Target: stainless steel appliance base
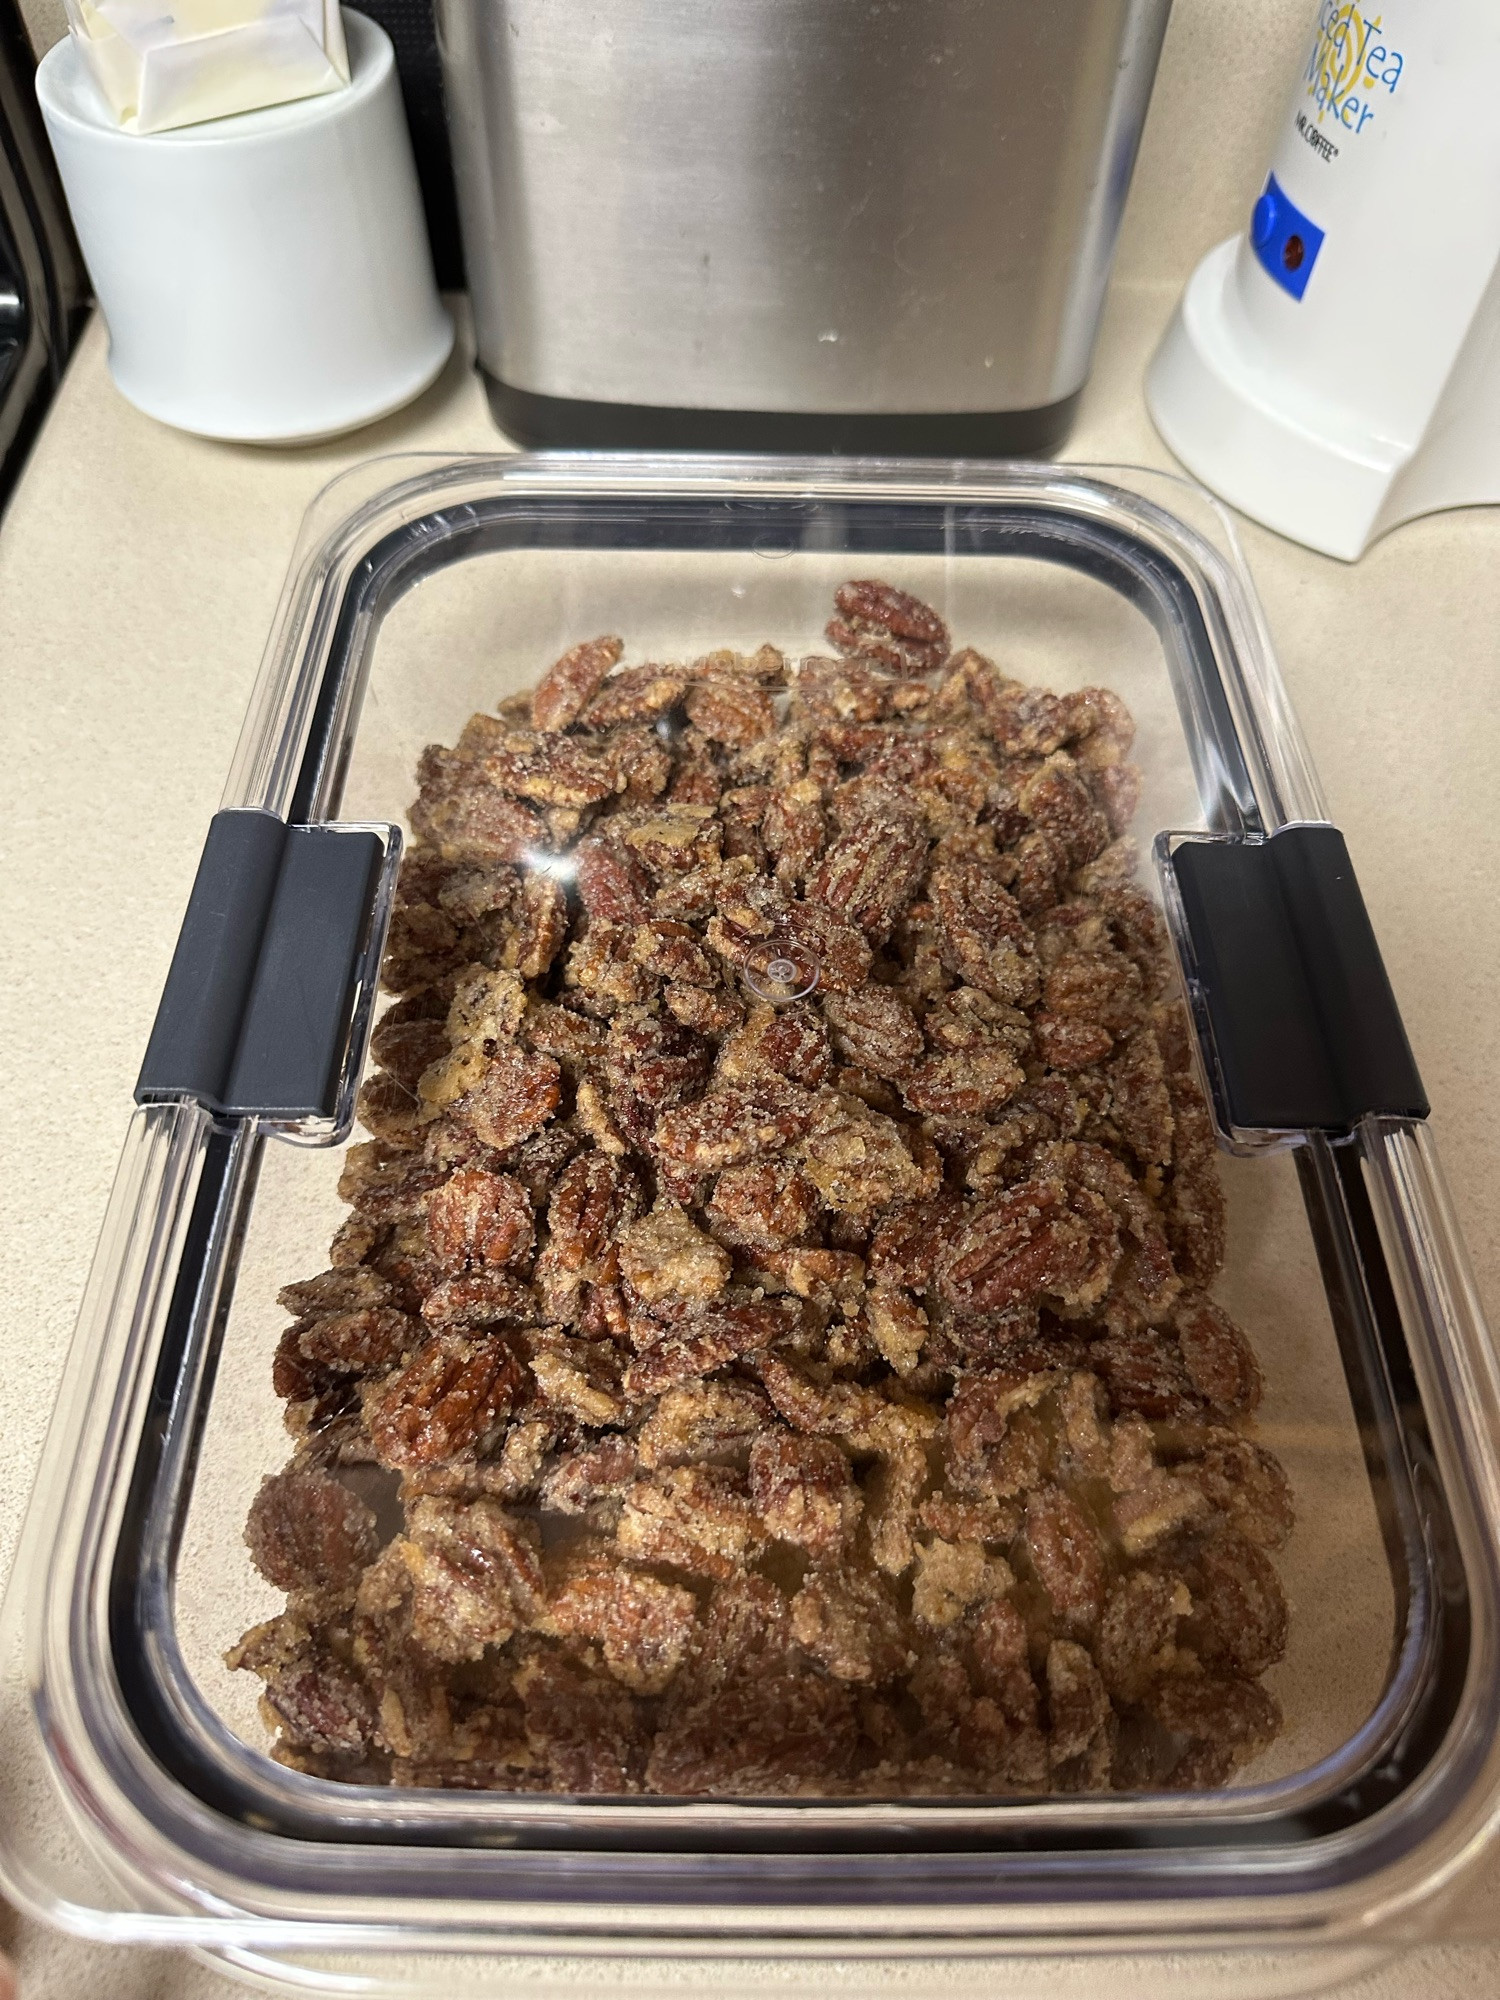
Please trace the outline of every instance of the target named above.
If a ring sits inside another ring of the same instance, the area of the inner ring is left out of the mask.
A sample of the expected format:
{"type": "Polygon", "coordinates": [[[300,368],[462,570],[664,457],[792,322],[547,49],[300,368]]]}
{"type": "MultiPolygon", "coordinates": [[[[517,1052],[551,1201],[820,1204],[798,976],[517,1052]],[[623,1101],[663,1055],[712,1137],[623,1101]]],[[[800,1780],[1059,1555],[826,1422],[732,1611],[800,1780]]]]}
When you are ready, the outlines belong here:
{"type": "Polygon", "coordinates": [[[862,456],[1000,458],[1049,456],[1063,443],[1071,427],[1081,391],[1048,405],[1011,411],[903,414],[687,409],[556,398],[517,388],[479,369],[495,421],[510,439],[527,448],[832,454],[862,456]]]}

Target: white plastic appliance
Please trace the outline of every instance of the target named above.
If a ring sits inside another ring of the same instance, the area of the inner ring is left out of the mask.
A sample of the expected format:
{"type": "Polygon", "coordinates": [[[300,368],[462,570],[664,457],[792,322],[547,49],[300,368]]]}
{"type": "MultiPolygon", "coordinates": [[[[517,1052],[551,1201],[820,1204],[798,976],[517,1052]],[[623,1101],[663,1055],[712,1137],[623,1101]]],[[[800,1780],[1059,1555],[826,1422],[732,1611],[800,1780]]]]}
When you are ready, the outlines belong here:
{"type": "Polygon", "coordinates": [[[1391,526],[1437,508],[1500,501],[1500,0],[1321,0],[1309,57],[1297,81],[1278,149],[1246,235],[1221,244],[1197,267],[1146,379],[1148,407],[1165,442],[1194,474],[1244,512],[1310,547],[1351,561],[1391,526]]]}

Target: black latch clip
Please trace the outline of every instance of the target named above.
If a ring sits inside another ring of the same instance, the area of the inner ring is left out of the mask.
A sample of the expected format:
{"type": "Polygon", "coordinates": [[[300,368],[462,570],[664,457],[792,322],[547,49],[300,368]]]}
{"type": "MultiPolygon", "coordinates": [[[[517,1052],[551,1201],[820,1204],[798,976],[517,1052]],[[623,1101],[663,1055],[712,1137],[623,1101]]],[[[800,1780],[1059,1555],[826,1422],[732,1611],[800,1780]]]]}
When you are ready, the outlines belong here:
{"type": "Polygon", "coordinates": [[[225,809],[213,818],[136,1088],[137,1103],[191,1097],[218,1115],[291,1125],[335,1120],[346,1107],[370,1010],[401,843],[399,829],[289,824],[263,809],[225,809]]]}
{"type": "Polygon", "coordinates": [[[1186,838],[1170,849],[1168,863],[1180,903],[1187,976],[1201,1029],[1206,1021],[1210,1068],[1223,1117],[1233,1132],[1348,1131],[1366,1114],[1425,1119],[1429,1107],[1341,832],[1329,824],[1299,824],[1257,841],[1186,838]]]}

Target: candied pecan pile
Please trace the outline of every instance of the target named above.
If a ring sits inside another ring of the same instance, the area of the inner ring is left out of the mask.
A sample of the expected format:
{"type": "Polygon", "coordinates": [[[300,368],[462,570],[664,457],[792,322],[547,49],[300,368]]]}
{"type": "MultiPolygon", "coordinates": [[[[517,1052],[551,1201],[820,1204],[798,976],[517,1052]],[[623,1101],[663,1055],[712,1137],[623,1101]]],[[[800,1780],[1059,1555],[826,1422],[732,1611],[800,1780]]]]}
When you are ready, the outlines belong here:
{"type": "Polygon", "coordinates": [[[1214,1141],[1157,908],[1133,879],[1131,718],[1103,688],[1054,696],[951,644],[937,613],[885,584],[840,588],[829,656],[789,663],[775,649],[624,667],[618,638],[575,646],[535,689],[426,753],[383,976],[396,997],[380,1023],[330,1269],[280,1294],[291,1317],[273,1366],[297,1449],[254,1500],[246,1540],[288,1606],[228,1656],[260,1676],[278,1757],[305,1772],[365,1782],[574,1793],[945,1796],[1217,1785],[1271,1742],[1281,1718],[1258,1677],[1283,1654],[1287,1608],[1270,1558],[1293,1524],[1283,1471],[1245,1432],[1262,1386],[1248,1343],[1210,1294],[1225,1248],[1214,1141]]]}

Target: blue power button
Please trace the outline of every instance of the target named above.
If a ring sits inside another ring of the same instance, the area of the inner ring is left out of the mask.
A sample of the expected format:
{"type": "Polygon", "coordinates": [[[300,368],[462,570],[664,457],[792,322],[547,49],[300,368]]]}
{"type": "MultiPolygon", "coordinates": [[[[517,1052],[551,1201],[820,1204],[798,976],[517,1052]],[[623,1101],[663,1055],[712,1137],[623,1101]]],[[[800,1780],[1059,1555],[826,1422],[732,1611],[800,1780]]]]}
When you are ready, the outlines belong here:
{"type": "Polygon", "coordinates": [[[1272,174],[1251,215],[1250,240],[1257,259],[1270,277],[1294,298],[1301,300],[1325,236],[1323,231],[1295,206],[1272,174]]]}

